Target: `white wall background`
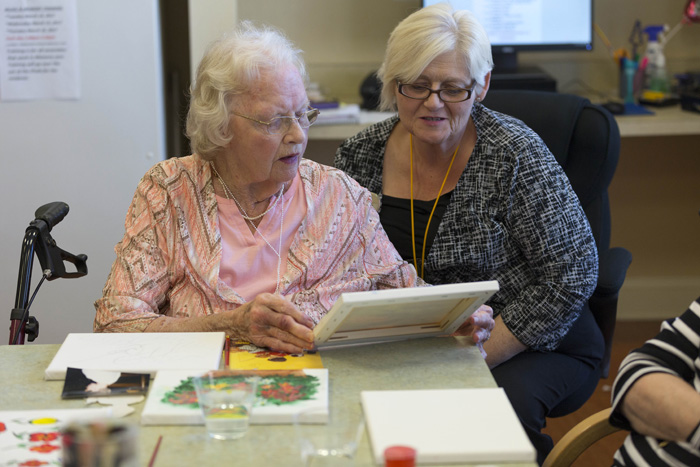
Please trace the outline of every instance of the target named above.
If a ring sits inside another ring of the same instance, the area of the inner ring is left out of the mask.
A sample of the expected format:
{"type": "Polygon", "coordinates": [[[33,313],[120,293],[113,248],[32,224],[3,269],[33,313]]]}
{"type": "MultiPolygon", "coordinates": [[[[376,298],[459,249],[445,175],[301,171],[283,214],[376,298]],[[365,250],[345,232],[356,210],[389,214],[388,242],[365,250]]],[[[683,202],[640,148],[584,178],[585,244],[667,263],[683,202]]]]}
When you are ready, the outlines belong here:
{"type": "MultiPolygon", "coordinates": [[[[38,207],[51,201],[65,201],[70,207],[70,213],[51,232],[60,248],[75,254],[83,253],[88,256],[88,275],[82,278],[45,281],[30,309],[30,314],[38,319],[41,331],[35,344],[61,343],[68,332],[91,332],[95,313],[93,303],[100,295],[114,257],[113,247],[122,237],[125,214],[139,179],[153,164],[164,158],[164,136],[158,0],[77,0],[80,66],[82,82],[82,98],[72,101],[0,102],[0,252],[0,317],[6,324],[0,333],[0,345],[9,342],[10,311],[14,307],[21,246],[24,232],[38,207]]],[[[32,292],[40,278],[40,263],[35,259],[32,292]]]]}
{"type": "MultiPolygon", "coordinates": [[[[238,0],[189,0],[188,5],[190,44],[190,54],[191,74],[192,80],[196,75],[196,70],[208,44],[233,28],[237,21],[238,0]]],[[[243,0],[247,2],[256,0],[243,0]]]]}

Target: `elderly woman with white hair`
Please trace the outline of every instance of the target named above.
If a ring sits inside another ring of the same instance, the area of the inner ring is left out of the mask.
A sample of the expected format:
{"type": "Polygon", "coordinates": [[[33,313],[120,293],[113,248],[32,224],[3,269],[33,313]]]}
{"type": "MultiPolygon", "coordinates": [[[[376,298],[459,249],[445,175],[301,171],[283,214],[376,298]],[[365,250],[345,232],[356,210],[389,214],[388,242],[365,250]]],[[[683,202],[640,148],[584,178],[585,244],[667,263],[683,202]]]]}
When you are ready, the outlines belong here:
{"type": "Polygon", "coordinates": [[[380,201],[380,219],[392,243],[404,259],[413,263],[421,277],[434,284],[498,279],[501,290],[490,299],[496,323],[490,340],[484,344],[486,359],[498,384],[506,391],[542,461],[553,445],[551,439],[540,431],[555,407],[574,393],[585,394],[574,402],[582,404],[596,387],[603,353],[603,340],[586,303],[597,281],[598,259],[594,239],[583,210],[565,174],[541,139],[522,122],[491,110],[480,103],[488,92],[493,63],[490,44],[485,30],[468,11],[454,11],[448,4],[438,4],[416,11],[396,26],[389,39],[384,61],[378,73],[382,83],[381,110],[398,110],[398,115],[371,126],[345,141],[336,152],[335,164],[375,194],[380,201]]]}
{"type": "MultiPolygon", "coordinates": [[[[157,163],[140,181],[125,220],[126,233],[115,249],[117,257],[96,307],[95,332],[222,331],[256,345],[293,353],[313,348],[313,327],[343,292],[425,285],[410,264],[402,260],[387,237],[372,206],[370,193],[341,171],[302,159],[307,143],[307,131],[319,113],[311,107],[305,89],[306,71],[299,51],[280,32],[243,22],[234,32],[211,45],[200,64],[192,91],[187,128],[194,154],[157,163]]],[[[493,322],[490,308],[482,308],[459,332],[472,335],[478,345],[486,339],[493,322]]]]}

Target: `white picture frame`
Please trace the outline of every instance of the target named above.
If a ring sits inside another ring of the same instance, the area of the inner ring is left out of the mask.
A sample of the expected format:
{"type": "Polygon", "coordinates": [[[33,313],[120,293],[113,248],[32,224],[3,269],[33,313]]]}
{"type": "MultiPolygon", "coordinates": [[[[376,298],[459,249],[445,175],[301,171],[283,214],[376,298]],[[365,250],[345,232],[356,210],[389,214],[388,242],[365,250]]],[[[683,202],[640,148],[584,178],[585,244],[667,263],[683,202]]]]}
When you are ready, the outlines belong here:
{"type": "Polygon", "coordinates": [[[452,334],[487,300],[500,289],[497,281],[481,281],[423,287],[344,293],[314,328],[315,345],[320,349],[423,337],[432,337],[452,334]]]}

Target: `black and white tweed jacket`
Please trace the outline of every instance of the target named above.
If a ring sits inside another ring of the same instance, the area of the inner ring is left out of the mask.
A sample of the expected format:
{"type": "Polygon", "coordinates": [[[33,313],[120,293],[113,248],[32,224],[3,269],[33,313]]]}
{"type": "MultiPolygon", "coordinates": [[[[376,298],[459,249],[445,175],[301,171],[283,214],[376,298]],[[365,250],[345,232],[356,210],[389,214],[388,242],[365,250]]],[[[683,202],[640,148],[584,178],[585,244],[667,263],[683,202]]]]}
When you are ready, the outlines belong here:
{"type": "MultiPolygon", "coordinates": [[[[425,264],[427,282],[437,284],[498,279],[501,290],[488,302],[516,337],[533,350],[552,350],[556,348],[578,316],[581,308],[596,286],[598,270],[597,250],[586,216],[564,172],[539,136],[518,120],[496,112],[476,103],[471,115],[477,129],[478,138],[471,157],[452,195],[425,264]]],[[[383,158],[388,137],[400,119],[393,117],[373,125],[345,141],[337,151],[334,164],[372,192],[381,194],[383,158]]]]}

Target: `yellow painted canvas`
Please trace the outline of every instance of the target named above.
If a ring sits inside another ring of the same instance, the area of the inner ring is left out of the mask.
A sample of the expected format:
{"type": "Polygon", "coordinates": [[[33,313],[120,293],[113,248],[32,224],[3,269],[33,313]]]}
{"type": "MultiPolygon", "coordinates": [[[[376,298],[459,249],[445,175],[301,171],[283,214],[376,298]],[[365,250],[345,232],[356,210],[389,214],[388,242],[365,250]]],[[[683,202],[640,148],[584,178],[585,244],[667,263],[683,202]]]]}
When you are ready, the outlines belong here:
{"type": "Polygon", "coordinates": [[[232,369],[257,369],[261,370],[274,369],[304,369],[323,368],[320,352],[315,351],[308,351],[303,354],[291,354],[258,347],[252,344],[245,342],[232,340],[229,346],[228,367],[232,369]]]}

